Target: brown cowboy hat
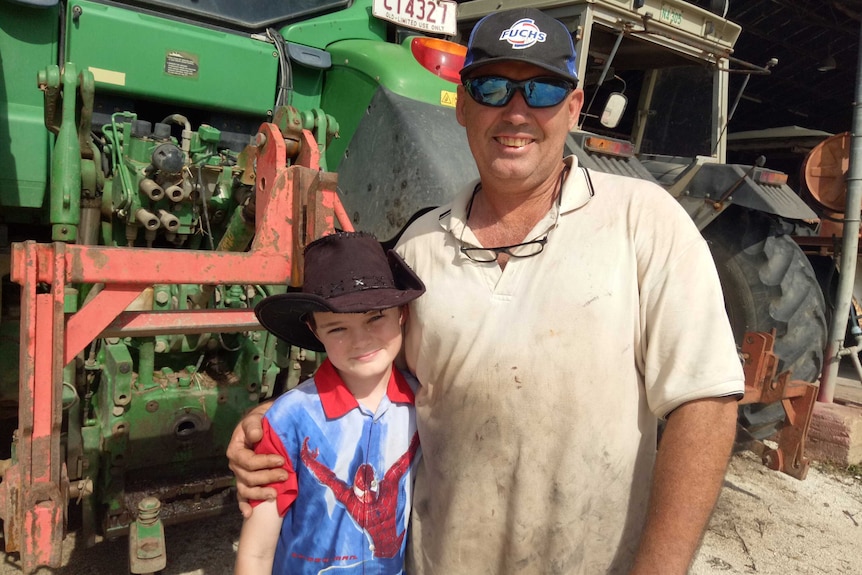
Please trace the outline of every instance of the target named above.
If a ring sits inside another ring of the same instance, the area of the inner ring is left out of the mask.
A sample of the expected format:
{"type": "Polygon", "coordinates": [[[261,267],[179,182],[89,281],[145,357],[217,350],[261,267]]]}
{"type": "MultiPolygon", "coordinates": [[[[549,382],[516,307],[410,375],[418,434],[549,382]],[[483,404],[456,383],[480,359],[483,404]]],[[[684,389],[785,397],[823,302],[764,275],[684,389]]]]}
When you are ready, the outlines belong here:
{"type": "Polygon", "coordinates": [[[316,240],[305,248],[304,283],[300,291],[274,295],[264,298],[255,306],[255,314],[263,327],[288,343],[314,351],[324,351],[324,347],[306,324],[307,315],[316,311],[326,311],[338,313],[357,313],[400,306],[418,298],[425,290],[425,285],[393,249],[386,252],[373,235],[361,232],[339,232],[316,240]]]}

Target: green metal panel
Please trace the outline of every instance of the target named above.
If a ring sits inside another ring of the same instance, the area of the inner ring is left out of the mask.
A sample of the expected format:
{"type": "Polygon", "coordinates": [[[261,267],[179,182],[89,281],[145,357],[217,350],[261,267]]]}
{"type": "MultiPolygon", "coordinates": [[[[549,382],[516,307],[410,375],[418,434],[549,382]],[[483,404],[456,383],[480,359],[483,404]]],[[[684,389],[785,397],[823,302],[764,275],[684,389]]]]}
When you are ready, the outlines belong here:
{"type": "Polygon", "coordinates": [[[293,81],[293,89],[290,93],[288,102],[287,103],[299,110],[311,110],[321,107],[321,97],[324,74],[323,70],[308,68],[294,62],[292,63],[293,81]]]}
{"type": "MultiPolygon", "coordinates": [[[[288,42],[323,50],[327,50],[332,44],[348,39],[366,40],[378,43],[386,42],[387,36],[387,23],[370,16],[372,0],[356,0],[348,8],[288,25],[281,29],[280,33],[288,42]]],[[[309,110],[321,107],[324,74],[327,78],[330,83],[329,72],[305,67],[293,61],[293,90],[290,97],[289,104],[301,110],[309,110]]],[[[373,88],[366,95],[368,99],[373,92],[373,88]]],[[[346,117],[343,110],[339,110],[341,116],[346,117]]]]}
{"type": "Polygon", "coordinates": [[[407,38],[401,45],[367,40],[347,40],[330,45],[328,50],[332,56],[333,68],[327,75],[322,100],[322,108],[339,122],[340,138],[332,141],[327,151],[328,169],[336,169],[343,154],[378,86],[382,86],[394,93],[421,102],[439,106],[445,102],[454,107],[456,85],[441,78],[422,67],[414,58],[410,49],[411,38],[407,38]]]}
{"type": "Polygon", "coordinates": [[[36,71],[56,62],[58,27],[58,11],[56,7],[46,9],[20,5],[0,0],[0,222],[10,222],[24,214],[7,208],[41,208],[45,200],[47,185],[51,135],[44,127],[43,98],[36,84],[36,71]]]}
{"type": "MultiPolygon", "coordinates": [[[[366,77],[368,81],[383,86],[397,94],[430,104],[441,105],[442,92],[455,92],[456,84],[443,79],[426,69],[417,62],[409,48],[413,37],[409,37],[401,45],[363,40],[347,40],[333,44],[327,49],[332,56],[333,68],[349,68],[366,77]]],[[[325,99],[334,88],[328,84],[325,88],[325,99]]]]}
{"type": "Polygon", "coordinates": [[[326,50],[334,42],[349,39],[358,39],[375,40],[379,42],[387,41],[387,23],[371,16],[372,0],[357,0],[346,9],[292,24],[281,29],[280,33],[287,41],[326,50]]]}
{"type": "Polygon", "coordinates": [[[72,1],[69,6],[67,49],[67,59],[74,62],[81,68],[89,68],[95,76],[97,92],[112,92],[140,98],[250,114],[265,114],[273,109],[278,63],[273,46],[261,39],[193,25],[153,15],[86,1],[72,1]]]}

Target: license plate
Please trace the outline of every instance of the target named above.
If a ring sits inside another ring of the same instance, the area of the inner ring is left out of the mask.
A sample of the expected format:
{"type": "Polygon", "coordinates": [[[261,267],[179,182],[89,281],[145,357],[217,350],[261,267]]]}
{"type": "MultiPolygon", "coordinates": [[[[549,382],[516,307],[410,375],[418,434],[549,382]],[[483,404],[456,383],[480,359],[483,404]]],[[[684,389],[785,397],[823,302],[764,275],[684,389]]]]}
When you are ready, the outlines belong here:
{"type": "Polygon", "coordinates": [[[452,36],[457,33],[456,20],[456,2],[449,0],[373,0],[372,11],[373,16],[411,29],[452,36]]]}
{"type": "Polygon", "coordinates": [[[681,26],[683,19],[683,11],[667,4],[663,4],[661,8],[659,20],[663,22],[676,26],[681,26]]]}

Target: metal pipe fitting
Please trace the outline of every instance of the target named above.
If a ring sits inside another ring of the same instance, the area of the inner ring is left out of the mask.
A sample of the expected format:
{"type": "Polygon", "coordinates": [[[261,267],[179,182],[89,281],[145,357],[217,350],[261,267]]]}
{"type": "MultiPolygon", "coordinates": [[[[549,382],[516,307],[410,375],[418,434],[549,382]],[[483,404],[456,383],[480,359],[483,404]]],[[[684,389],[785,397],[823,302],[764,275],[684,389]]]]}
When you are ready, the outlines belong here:
{"type": "Polygon", "coordinates": [[[185,197],[185,193],[181,185],[176,184],[169,186],[165,189],[165,193],[170,200],[176,203],[182,201],[185,197]]]}
{"type": "Polygon", "coordinates": [[[143,209],[138,209],[135,213],[135,219],[146,231],[154,231],[158,229],[160,225],[159,219],[150,211],[143,209]]]}
{"type": "Polygon", "coordinates": [[[143,178],[139,184],[139,189],[153,201],[159,201],[164,197],[165,193],[164,189],[153,180],[149,178],[143,178]]]}
{"type": "Polygon", "coordinates": [[[159,209],[157,213],[161,226],[169,233],[175,233],[179,229],[180,221],[174,214],[167,210],[159,209]]]}

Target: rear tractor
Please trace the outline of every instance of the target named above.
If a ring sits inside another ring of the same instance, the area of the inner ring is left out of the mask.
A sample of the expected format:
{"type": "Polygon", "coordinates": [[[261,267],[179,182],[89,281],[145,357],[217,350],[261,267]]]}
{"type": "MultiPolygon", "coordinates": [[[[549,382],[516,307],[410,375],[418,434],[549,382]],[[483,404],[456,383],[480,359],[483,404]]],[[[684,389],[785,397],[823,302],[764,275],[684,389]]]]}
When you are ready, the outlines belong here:
{"type": "MultiPolygon", "coordinates": [[[[763,450],[767,464],[797,477],[804,477],[809,464],[803,455],[804,440],[814,403],[827,337],[827,311],[818,276],[796,239],[817,236],[819,216],[787,182],[787,175],[758,162],[752,165],[726,163],[726,138],[732,115],[729,91],[731,74],[768,74],[777,61],[756,65],[735,58],[732,51],[741,27],[720,15],[690,3],[674,0],[527,0],[476,0],[459,4],[459,24],[464,34],[486,13],[513,7],[535,6],[565,23],[575,40],[578,76],[585,93],[585,104],[578,126],[570,135],[566,149],[588,168],[657,182],[682,205],[707,240],[722,283],[726,307],[746,371],[747,394],[740,410],[740,439],[763,450]],[[764,447],[759,441],[780,434],[778,450],[764,447]]],[[[831,258],[825,265],[834,270],[831,258]]]]}

